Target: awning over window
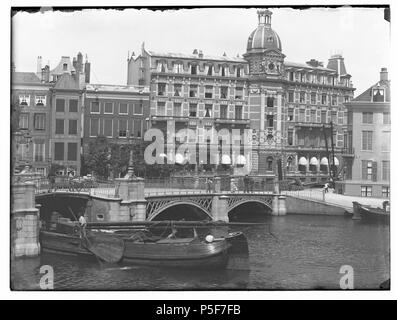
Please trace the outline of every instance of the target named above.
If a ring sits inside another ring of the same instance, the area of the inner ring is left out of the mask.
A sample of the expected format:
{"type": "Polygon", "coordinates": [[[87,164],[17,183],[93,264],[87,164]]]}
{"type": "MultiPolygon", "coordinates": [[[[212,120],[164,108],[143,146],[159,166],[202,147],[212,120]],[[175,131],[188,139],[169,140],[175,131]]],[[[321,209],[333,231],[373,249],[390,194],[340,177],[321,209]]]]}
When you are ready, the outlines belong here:
{"type": "Polygon", "coordinates": [[[231,159],[229,155],[225,154],[223,156],[222,154],[221,162],[222,164],[229,165],[231,164],[231,159]]]}
{"type": "Polygon", "coordinates": [[[328,159],[325,157],[323,157],[320,162],[321,165],[328,165],[328,159]]]}
{"type": "Polygon", "coordinates": [[[313,165],[317,166],[318,164],[318,159],[315,157],[313,157],[311,158],[309,163],[311,164],[309,165],[313,165]]]}
{"type": "Polygon", "coordinates": [[[235,163],[238,165],[246,165],[246,157],[243,155],[238,155],[236,158],[235,163]]]}
{"type": "Polygon", "coordinates": [[[175,163],[179,164],[183,164],[185,161],[185,159],[183,155],[179,153],[178,152],[175,156],[175,163]]]}
{"type": "Polygon", "coordinates": [[[308,163],[306,158],[305,157],[301,157],[298,162],[299,166],[300,165],[306,166],[307,164],[308,163]]]}

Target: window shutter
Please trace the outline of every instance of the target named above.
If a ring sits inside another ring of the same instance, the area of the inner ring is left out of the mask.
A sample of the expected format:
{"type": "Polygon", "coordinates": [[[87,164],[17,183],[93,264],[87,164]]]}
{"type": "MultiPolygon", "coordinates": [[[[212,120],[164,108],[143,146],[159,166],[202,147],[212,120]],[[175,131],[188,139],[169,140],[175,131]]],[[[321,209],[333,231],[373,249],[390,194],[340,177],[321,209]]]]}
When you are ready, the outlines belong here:
{"type": "Polygon", "coordinates": [[[367,180],[367,162],[368,161],[364,160],[362,162],[362,180],[367,180]]]}
{"type": "Polygon", "coordinates": [[[375,181],[373,182],[377,181],[377,162],[373,162],[372,165],[372,170],[373,172],[372,177],[372,181],[375,181]]]}

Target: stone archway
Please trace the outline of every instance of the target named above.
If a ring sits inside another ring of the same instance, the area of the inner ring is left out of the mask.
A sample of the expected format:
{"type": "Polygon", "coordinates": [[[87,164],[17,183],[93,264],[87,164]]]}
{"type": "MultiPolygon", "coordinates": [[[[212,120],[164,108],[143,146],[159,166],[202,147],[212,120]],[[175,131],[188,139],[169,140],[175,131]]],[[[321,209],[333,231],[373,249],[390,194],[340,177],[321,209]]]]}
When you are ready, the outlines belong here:
{"type": "Polygon", "coordinates": [[[229,208],[228,214],[229,222],[260,222],[266,219],[272,215],[272,209],[270,204],[259,200],[251,199],[246,200],[242,201],[229,208]]]}

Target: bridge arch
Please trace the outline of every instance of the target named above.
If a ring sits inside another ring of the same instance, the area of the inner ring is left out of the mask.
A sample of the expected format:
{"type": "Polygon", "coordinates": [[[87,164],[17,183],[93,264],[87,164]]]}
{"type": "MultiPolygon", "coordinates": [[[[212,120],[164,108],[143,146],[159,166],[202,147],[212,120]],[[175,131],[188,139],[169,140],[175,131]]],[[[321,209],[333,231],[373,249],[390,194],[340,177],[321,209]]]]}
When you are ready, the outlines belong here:
{"type": "Polygon", "coordinates": [[[172,220],[179,220],[183,219],[187,221],[212,220],[212,217],[209,211],[201,206],[197,203],[192,201],[182,201],[174,200],[162,205],[158,208],[150,211],[150,207],[148,208],[147,217],[149,221],[172,220]]]}
{"type": "Polygon", "coordinates": [[[37,194],[35,197],[36,204],[41,205],[40,210],[40,220],[49,220],[53,212],[58,212],[61,216],[75,220],[73,215],[68,208],[69,206],[75,216],[80,212],[85,212],[88,203],[90,199],[90,195],[86,194],[67,192],[52,192],[54,193],[37,194]]]}
{"type": "Polygon", "coordinates": [[[230,222],[258,222],[262,221],[272,214],[272,204],[271,200],[266,200],[251,198],[253,199],[245,199],[237,202],[230,206],[229,205],[228,216],[230,222]]]}

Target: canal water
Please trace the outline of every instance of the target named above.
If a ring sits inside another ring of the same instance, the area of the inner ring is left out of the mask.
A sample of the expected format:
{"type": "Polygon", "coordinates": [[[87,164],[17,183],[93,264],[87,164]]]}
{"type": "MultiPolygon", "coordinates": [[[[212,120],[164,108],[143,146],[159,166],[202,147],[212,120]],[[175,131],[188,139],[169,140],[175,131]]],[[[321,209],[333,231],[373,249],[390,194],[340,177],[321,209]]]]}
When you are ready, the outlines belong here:
{"type": "Polygon", "coordinates": [[[16,290],[40,290],[40,268],[44,265],[52,266],[54,273],[54,290],[207,290],[256,289],[262,290],[333,289],[340,289],[340,280],[343,275],[339,273],[342,266],[352,266],[354,289],[378,289],[381,283],[390,278],[389,251],[389,226],[373,222],[355,221],[348,217],[297,215],[289,215],[280,217],[266,216],[265,224],[238,228],[247,235],[249,246],[249,257],[236,256],[227,270],[177,270],[160,268],[131,266],[118,266],[101,264],[97,261],[82,261],[78,258],[44,253],[39,258],[17,259],[11,263],[11,287],[16,290]]]}

